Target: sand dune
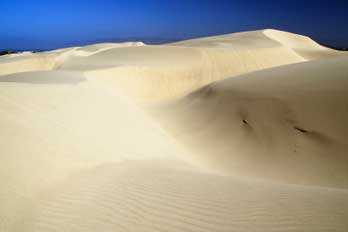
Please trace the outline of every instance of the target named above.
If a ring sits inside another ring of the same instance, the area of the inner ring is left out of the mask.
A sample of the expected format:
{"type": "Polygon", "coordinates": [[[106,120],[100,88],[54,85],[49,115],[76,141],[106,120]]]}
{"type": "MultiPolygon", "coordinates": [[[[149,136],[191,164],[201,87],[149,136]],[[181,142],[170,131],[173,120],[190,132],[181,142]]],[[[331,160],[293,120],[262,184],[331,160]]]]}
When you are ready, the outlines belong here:
{"type": "MultiPolygon", "coordinates": [[[[107,81],[116,86],[121,86],[121,89],[140,103],[149,104],[176,98],[186,94],[214,81],[262,69],[288,64],[302,62],[307,60],[288,47],[283,45],[267,36],[263,30],[254,32],[240,33],[191,41],[185,41],[180,43],[157,46],[139,46],[139,43],[111,44],[94,45],[83,48],[75,48],[40,54],[33,54],[33,60],[40,59],[39,65],[31,65],[32,69],[39,70],[56,69],[84,71],[88,77],[96,77],[107,81]],[[42,56],[55,55],[50,61],[42,60],[42,56]]],[[[14,66],[6,66],[6,69],[17,71],[29,71],[24,66],[18,69],[18,62],[12,62],[14,66]]],[[[12,73],[7,71],[2,74],[12,73]]]]}
{"type": "Polygon", "coordinates": [[[348,145],[346,139],[348,135],[348,75],[348,54],[323,47],[307,37],[274,30],[261,30],[204,38],[154,46],[138,42],[97,44],[84,47],[74,47],[39,53],[26,53],[0,57],[0,184],[0,232],[14,232],[67,231],[71,232],[114,231],[343,231],[348,230],[348,145]]]}
{"type": "Polygon", "coordinates": [[[52,70],[55,64],[54,59],[55,56],[51,55],[33,54],[19,54],[15,56],[8,56],[0,57],[0,75],[5,75],[20,72],[25,72],[41,70],[52,70]]]}
{"type": "Polygon", "coordinates": [[[283,185],[277,185],[230,177],[223,177],[197,172],[193,169],[182,168],[183,164],[172,162],[144,161],[134,161],[118,164],[108,164],[78,173],[56,187],[53,191],[44,196],[28,211],[23,219],[26,231],[162,231],[283,231],[345,231],[348,225],[346,219],[348,215],[346,210],[348,206],[348,195],[346,191],[335,189],[325,189],[310,187],[283,185]]]}
{"type": "Polygon", "coordinates": [[[151,46],[131,47],[110,49],[87,58],[73,57],[60,67],[61,69],[76,70],[85,70],[88,77],[102,79],[112,85],[118,86],[140,104],[151,104],[180,97],[214,81],[241,74],[282,65],[306,61],[305,59],[292,50],[267,37],[261,30],[242,34],[222,36],[217,38],[212,37],[205,46],[205,39],[199,39],[192,42],[186,41],[180,43],[157,46],[151,46]],[[189,46],[193,44],[198,46],[189,46]]]}
{"type": "Polygon", "coordinates": [[[348,93],[347,89],[348,83],[348,57],[342,57],[285,66],[244,75],[213,83],[175,102],[167,103],[155,108],[154,115],[162,119],[166,129],[183,144],[192,150],[191,154],[196,154],[195,160],[210,166],[215,170],[245,176],[251,176],[276,180],[291,183],[340,187],[348,188],[348,158],[347,154],[348,148],[347,138],[348,134],[348,110],[347,105],[348,93]]]}

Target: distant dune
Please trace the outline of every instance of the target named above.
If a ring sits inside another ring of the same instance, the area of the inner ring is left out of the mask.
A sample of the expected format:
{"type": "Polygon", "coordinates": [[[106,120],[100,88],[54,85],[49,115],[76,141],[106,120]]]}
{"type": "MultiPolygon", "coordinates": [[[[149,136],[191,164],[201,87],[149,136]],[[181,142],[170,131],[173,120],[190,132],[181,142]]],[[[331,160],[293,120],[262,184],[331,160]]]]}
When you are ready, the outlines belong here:
{"type": "Polygon", "coordinates": [[[0,152],[0,232],[44,232],[57,231],[80,232],[105,231],[270,231],[348,231],[348,53],[324,47],[307,37],[276,30],[268,29],[196,39],[161,45],[147,45],[141,42],[107,43],[35,53],[8,54],[0,57],[0,152]]]}

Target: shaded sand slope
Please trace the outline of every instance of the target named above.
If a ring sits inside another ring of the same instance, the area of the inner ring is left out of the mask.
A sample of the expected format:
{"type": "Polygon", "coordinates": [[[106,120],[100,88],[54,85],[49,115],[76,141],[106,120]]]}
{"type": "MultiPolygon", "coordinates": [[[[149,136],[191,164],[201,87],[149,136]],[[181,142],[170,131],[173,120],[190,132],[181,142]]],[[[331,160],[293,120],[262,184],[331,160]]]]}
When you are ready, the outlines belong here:
{"type": "Polygon", "coordinates": [[[270,179],[282,182],[339,187],[348,187],[348,144],[346,139],[348,135],[348,93],[347,89],[348,83],[348,57],[342,57],[280,67],[231,78],[211,84],[177,101],[163,105],[156,110],[155,117],[161,118],[163,125],[177,139],[179,144],[184,144],[194,157],[194,161],[210,167],[219,172],[270,179]]]}

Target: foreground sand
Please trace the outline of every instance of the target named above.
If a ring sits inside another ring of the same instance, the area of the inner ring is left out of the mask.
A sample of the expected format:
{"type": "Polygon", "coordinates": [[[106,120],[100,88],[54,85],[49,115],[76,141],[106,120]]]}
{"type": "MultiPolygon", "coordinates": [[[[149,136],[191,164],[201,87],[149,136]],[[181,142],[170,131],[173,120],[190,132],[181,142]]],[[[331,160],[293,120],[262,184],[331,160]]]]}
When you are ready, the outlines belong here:
{"type": "Polygon", "coordinates": [[[348,231],[348,225],[348,75],[348,54],[323,47],[306,37],[274,30],[263,30],[185,41],[165,45],[151,46],[140,43],[101,44],[37,53],[14,54],[0,57],[0,150],[0,231],[168,231],[348,231]]]}

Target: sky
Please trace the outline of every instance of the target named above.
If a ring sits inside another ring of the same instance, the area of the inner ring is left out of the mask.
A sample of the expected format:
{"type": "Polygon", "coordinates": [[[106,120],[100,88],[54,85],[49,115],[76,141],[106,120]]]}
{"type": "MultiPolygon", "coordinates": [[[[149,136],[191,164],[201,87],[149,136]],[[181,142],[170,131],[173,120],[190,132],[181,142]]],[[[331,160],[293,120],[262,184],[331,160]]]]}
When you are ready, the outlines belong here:
{"type": "Polygon", "coordinates": [[[10,49],[15,50],[44,50],[70,46],[76,46],[99,42],[114,42],[132,40],[142,40],[149,43],[158,43],[214,35],[269,28],[284,30],[309,36],[320,43],[327,45],[339,47],[348,47],[348,0],[315,1],[309,0],[263,0],[141,0],[19,0],[0,0],[0,50],[10,49]]]}

